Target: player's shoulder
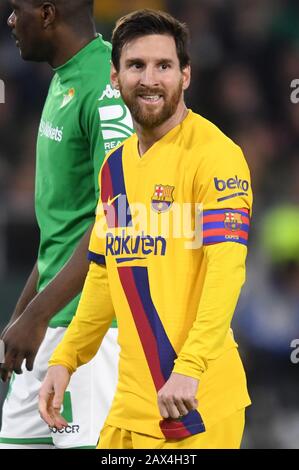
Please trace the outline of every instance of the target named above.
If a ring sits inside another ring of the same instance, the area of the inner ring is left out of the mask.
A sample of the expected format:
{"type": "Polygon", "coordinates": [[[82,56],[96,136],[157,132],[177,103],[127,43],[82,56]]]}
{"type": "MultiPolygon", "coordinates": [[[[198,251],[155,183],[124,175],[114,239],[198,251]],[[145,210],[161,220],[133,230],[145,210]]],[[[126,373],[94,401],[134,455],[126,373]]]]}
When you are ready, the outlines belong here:
{"type": "Polygon", "coordinates": [[[235,166],[245,161],[243,153],[239,146],[216,125],[202,116],[191,111],[189,111],[188,119],[183,127],[185,147],[189,150],[191,160],[193,161],[196,166],[201,165],[206,163],[210,166],[224,166],[232,164],[235,166]]]}
{"type": "Polygon", "coordinates": [[[112,44],[108,41],[104,40],[104,39],[101,34],[98,34],[98,38],[101,50],[103,54],[107,54],[110,56],[111,56],[112,48],[112,44]]]}
{"type": "Polygon", "coordinates": [[[182,128],[186,145],[191,149],[198,149],[200,148],[206,151],[221,145],[224,149],[237,150],[238,147],[233,140],[226,135],[218,126],[202,116],[190,110],[188,115],[183,124],[182,128]]]}
{"type": "Polygon", "coordinates": [[[94,44],[96,53],[91,54],[91,59],[95,61],[97,61],[97,56],[100,56],[99,55],[107,60],[108,60],[109,67],[110,69],[110,63],[112,47],[111,43],[105,40],[104,39],[101,34],[97,34],[97,38],[94,40],[94,44]]]}
{"type": "Polygon", "coordinates": [[[102,35],[98,33],[96,38],[90,44],[89,51],[91,60],[93,60],[97,61],[97,56],[100,55],[108,57],[110,61],[112,47],[111,43],[105,40],[104,39],[102,35]]]}
{"type": "Polygon", "coordinates": [[[110,71],[111,49],[111,45],[100,36],[99,34],[86,49],[86,53],[81,55],[78,61],[78,76],[81,82],[81,86],[84,93],[92,92],[92,90],[102,88],[104,89],[109,82],[110,84],[110,71]]]}
{"type": "Polygon", "coordinates": [[[78,67],[77,76],[80,83],[78,94],[80,105],[88,114],[95,111],[100,114],[100,118],[105,120],[108,113],[111,120],[111,115],[118,117],[123,115],[125,119],[126,112],[119,91],[113,88],[110,81],[111,45],[99,35],[93,42],[88,50],[86,55],[82,57],[81,62],[78,67]]]}

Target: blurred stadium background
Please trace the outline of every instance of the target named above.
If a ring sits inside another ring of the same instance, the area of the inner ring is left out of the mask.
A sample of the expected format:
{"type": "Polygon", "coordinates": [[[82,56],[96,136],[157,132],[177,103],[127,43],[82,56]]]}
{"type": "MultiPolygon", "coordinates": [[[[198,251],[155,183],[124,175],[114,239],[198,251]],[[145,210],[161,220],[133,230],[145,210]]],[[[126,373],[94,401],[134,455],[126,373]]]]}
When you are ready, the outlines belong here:
{"type": "MultiPolygon", "coordinates": [[[[98,29],[106,39],[110,37],[115,18],[132,10],[143,7],[159,8],[168,11],[188,23],[192,34],[191,49],[193,64],[193,79],[191,88],[187,95],[188,106],[216,123],[242,147],[251,169],[255,200],[248,263],[247,283],[243,291],[234,320],[234,329],[246,367],[253,406],[248,409],[244,448],[299,448],[299,365],[291,362],[291,341],[299,336],[299,104],[293,104],[290,100],[292,79],[299,79],[299,0],[125,0],[95,0],[98,29]]],[[[21,60],[6,25],[6,19],[11,10],[7,1],[0,1],[0,79],[5,80],[6,104],[0,104],[0,297],[1,301],[0,328],[8,320],[25,279],[34,264],[38,242],[38,232],[35,220],[33,202],[35,162],[35,141],[42,107],[52,73],[48,65],[28,64],[21,60]]],[[[5,393],[5,386],[0,385],[0,399],[5,393]]]]}

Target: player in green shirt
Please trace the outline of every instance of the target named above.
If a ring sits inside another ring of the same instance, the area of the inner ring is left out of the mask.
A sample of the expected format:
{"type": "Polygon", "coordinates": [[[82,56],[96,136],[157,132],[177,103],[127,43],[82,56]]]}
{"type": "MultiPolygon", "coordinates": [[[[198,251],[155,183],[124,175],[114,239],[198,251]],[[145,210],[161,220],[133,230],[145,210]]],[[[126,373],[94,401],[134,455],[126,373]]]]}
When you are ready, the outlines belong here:
{"type": "Polygon", "coordinates": [[[6,381],[14,370],[8,394],[3,409],[3,420],[0,438],[0,447],[21,448],[25,446],[37,448],[51,446],[66,448],[95,446],[99,433],[109,407],[116,381],[118,350],[116,340],[117,330],[113,324],[100,351],[94,361],[74,375],[65,395],[63,412],[70,420],[70,427],[63,432],[47,428],[38,413],[38,390],[47,368],[47,362],[53,350],[62,337],[76,310],[88,266],[86,257],[88,242],[98,196],[98,173],[106,153],[131,134],[133,126],[130,114],[121,100],[119,93],[110,87],[110,62],[111,46],[96,34],[92,13],[93,0],[52,0],[48,2],[33,0],[11,0],[13,10],[8,22],[23,59],[49,63],[55,72],[41,118],[37,142],[36,188],[35,199],[37,220],[40,230],[40,245],[37,261],[17,304],[11,319],[1,336],[5,343],[5,363],[1,367],[1,378],[6,381]],[[98,360],[102,366],[97,367],[98,360]]]}

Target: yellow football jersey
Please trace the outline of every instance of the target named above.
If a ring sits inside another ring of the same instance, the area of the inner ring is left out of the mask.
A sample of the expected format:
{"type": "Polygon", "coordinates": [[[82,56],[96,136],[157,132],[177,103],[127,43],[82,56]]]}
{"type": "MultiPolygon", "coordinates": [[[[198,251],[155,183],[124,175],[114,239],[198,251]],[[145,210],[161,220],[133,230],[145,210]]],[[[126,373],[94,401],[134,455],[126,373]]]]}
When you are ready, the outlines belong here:
{"type": "Polygon", "coordinates": [[[234,412],[250,404],[244,371],[230,327],[231,321],[245,276],[245,264],[252,199],[249,170],[241,150],[214,125],[190,110],[186,118],[157,142],[140,158],[138,151],[138,139],[135,134],[107,156],[100,174],[101,195],[89,249],[90,268],[77,312],[62,342],[52,356],[50,364],[64,364],[72,371],[93,357],[115,313],[119,328],[120,361],[118,387],[107,421],[109,425],[159,437],[176,438],[202,432],[234,412]],[[157,393],[173,371],[199,379],[198,408],[180,420],[161,420],[157,403],[157,393]]]}

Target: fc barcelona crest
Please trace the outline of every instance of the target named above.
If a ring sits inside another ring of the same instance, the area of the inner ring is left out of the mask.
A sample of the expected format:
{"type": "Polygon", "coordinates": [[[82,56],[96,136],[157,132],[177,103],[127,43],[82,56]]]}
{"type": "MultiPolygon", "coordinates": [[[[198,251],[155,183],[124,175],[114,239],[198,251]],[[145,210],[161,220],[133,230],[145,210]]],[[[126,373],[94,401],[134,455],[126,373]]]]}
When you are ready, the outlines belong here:
{"type": "Polygon", "coordinates": [[[242,217],[240,213],[230,212],[226,212],[225,214],[224,225],[227,230],[234,231],[240,230],[242,226],[243,220],[242,222],[242,217]]]}
{"type": "Polygon", "coordinates": [[[160,213],[168,211],[171,207],[174,201],[173,196],[173,192],[175,188],[175,187],[167,185],[162,185],[158,184],[160,185],[155,185],[154,193],[152,197],[151,204],[153,210],[159,213],[160,213]]]}

